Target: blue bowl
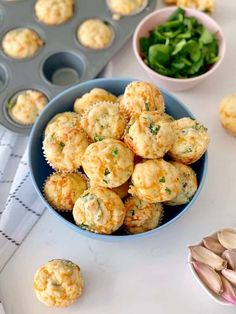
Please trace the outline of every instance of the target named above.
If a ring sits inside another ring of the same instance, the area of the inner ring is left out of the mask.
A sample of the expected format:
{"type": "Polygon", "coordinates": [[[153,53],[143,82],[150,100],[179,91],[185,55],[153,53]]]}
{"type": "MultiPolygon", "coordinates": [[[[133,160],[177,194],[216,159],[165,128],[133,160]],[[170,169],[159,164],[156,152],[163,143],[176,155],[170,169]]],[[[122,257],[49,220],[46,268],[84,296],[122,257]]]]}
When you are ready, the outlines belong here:
{"type": "MultiPolygon", "coordinates": [[[[105,241],[118,241],[130,239],[141,238],[153,235],[174,222],[184,214],[192,205],[196,201],[203,186],[207,170],[207,154],[204,154],[201,159],[191,166],[196,171],[199,184],[199,187],[192,200],[187,204],[179,206],[171,207],[166,206],[164,210],[164,217],[161,225],[154,229],[144,233],[132,235],[123,234],[119,231],[112,235],[106,235],[96,234],[82,229],[75,224],[71,213],[59,213],[50,206],[43,195],[43,185],[46,178],[54,171],[47,163],[44,158],[42,149],[43,133],[47,124],[52,117],[61,112],[73,110],[73,104],[76,98],[96,87],[105,89],[117,96],[123,94],[126,86],[134,80],[122,78],[106,78],[104,79],[96,79],[79,84],[68,89],[56,96],[46,107],[37,120],[31,132],[29,147],[29,166],[33,184],[39,196],[45,205],[53,215],[63,223],[78,233],[87,237],[105,241]]],[[[166,112],[171,115],[176,119],[184,117],[189,117],[194,118],[190,111],[175,97],[165,90],[161,89],[161,91],[164,97],[166,106],[166,112]]]]}

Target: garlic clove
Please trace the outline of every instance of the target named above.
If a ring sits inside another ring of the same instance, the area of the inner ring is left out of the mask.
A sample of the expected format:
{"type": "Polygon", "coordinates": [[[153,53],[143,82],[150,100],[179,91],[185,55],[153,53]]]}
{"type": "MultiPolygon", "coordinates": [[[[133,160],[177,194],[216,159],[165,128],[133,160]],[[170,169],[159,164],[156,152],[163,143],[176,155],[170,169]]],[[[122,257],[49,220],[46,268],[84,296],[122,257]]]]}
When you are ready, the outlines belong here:
{"type": "Polygon", "coordinates": [[[236,250],[225,250],[222,255],[222,258],[226,260],[227,260],[228,264],[232,270],[236,270],[236,250]]]}
{"type": "Polygon", "coordinates": [[[232,284],[235,286],[236,286],[236,271],[228,269],[223,269],[221,272],[224,277],[232,284]]]}
{"type": "Polygon", "coordinates": [[[192,264],[197,274],[200,279],[208,288],[214,292],[219,295],[223,292],[223,286],[221,278],[219,274],[212,268],[206,264],[203,263],[198,261],[193,261],[192,264]]]}
{"type": "Polygon", "coordinates": [[[203,238],[203,243],[206,248],[217,254],[221,255],[225,250],[225,249],[220,243],[217,239],[214,238],[209,236],[210,237],[207,237],[203,238]]]}
{"type": "Polygon", "coordinates": [[[219,256],[214,253],[208,249],[200,245],[195,245],[197,246],[191,246],[189,247],[191,254],[192,258],[197,261],[204,263],[208,265],[214,269],[219,271],[227,267],[227,261],[223,259],[219,256]]]}
{"type": "Polygon", "coordinates": [[[230,229],[222,229],[217,232],[218,239],[222,246],[223,246],[227,249],[236,249],[236,230],[230,229]]]}
{"type": "Polygon", "coordinates": [[[229,281],[222,276],[221,275],[221,279],[223,284],[223,288],[224,290],[222,294],[221,293],[221,297],[222,297],[229,302],[235,305],[236,305],[236,292],[232,285],[231,285],[229,281]]]}

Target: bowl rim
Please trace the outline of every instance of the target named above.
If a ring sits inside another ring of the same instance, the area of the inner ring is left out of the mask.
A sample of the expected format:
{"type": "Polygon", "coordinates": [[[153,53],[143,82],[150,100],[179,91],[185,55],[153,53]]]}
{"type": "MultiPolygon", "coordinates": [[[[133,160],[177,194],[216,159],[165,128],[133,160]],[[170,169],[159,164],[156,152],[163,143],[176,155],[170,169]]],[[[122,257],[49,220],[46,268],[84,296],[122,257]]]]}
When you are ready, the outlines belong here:
{"type": "MultiPolygon", "coordinates": [[[[223,299],[222,297],[218,296],[207,287],[202,281],[199,277],[191,262],[193,261],[193,259],[189,251],[188,255],[188,259],[187,257],[189,268],[190,270],[193,275],[193,276],[206,293],[216,302],[219,304],[229,306],[235,306],[229,302],[228,301],[223,299]]],[[[217,233],[219,230],[226,229],[231,229],[236,230],[235,227],[225,227],[219,229],[215,232],[205,236],[204,237],[210,236],[215,237],[217,237],[217,233]]],[[[203,245],[203,241],[200,241],[200,242],[195,245],[203,245]]]]}
{"type": "MultiPolygon", "coordinates": [[[[75,90],[79,87],[83,88],[85,86],[94,83],[94,87],[96,84],[96,82],[104,82],[111,81],[115,83],[120,82],[125,82],[127,85],[133,81],[138,80],[133,78],[121,77],[117,77],[115,78],[100,78],[91,80],[77,84],[63,91],[51,100],[43,110],[41,114],[38,118],[31,131],[29,141],[28,157],[29,163],[30,175],[35,189],[38,195],[47,209],[55,216],[66,225],[76,232],[84,236],[92,238],[98,240],[114,242],[143,238],[151,236],[157,232],[173,223],[183,215],[192,205],[198,197],[204,185],[208,168],[208,152],[206,151],[204,155],[200,158],[204,158],[204,161],[202,173],[202,178],[197,190],[192,199],[180,213],[171,220],[149,231],[143,233],[128,235],[105,235],[91,232],[81,228],[66,219],[59,214],[56,210],[51,207],[44,197],[39,188],[34,177],[33,172],[32,160],[33,158],[33,149],[32,149],[34,138],[38,136],[37,131],[37,127],[43,119],[50,107],[55,105],[60,98],[65,95],[70,93],[75,90]]],[[[184,108],[190,117],[195,119],[194,115],[190,111],[185,104],[174,95],[170,92],[163,88],[160,88],[161,92],[172,98],[184,108]]]]}
{"type": "Polygon", "coordinates": [[[138,62],[148,73],[164,80],[164,79],[174,83],[181,82],[179,83],[186,82],[194,82],[207,77],[212,73],[219,67],[223,60],[225,56],[226,52],[226,44],[225,37],[222,30],[220,26],[212,17],[207,14],[195,9],[191,8],[183,8],[188,13],[193,14],[194,17],[201,16],[205,19],[211,21],[216,27],[221,39],[221,42],[218,42],[219,46],[219,51],[221,54],[219,60],[213,64],[213,66],[206,72],[202,74],[195,77],[189,78],[175,78],[163,75],[157,72],[152,69],[147,65],[145,63],[141,57],[138,50],[139,42],[138,43],[139,37],[139,33],[142,28],[144,23],[153,17],[162,13],[167,12],[171,13],[179,7],[175,6],[170,6],[160,9],[156,10],[148,15],[143,19],[140,22],[137,26],[133,35],[132,45],[134,53],[138,62]]]}

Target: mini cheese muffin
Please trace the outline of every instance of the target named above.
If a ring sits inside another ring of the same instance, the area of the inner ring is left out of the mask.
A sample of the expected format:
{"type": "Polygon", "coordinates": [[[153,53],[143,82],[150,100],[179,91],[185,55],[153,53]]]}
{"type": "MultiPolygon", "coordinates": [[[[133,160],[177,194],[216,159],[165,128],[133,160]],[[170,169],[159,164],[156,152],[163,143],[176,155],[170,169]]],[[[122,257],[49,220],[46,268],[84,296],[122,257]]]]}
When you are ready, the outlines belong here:
{"type": "Polygon", "coordinates": [[[43,147],[44,155],[47,161],[52,168],[58,171],[67,172],[72,172],[77,170],[81,165],[82,157],[85,151],[89,144],[89,141],[87,135],[82,128],[76,127],[68,127],[66,124],[64,128],[60,127],[48,133],[45,136],[43,143],[43,147]]]}
{"type": "Polygon", "coordinates": [[[123,106],[129,115],[139,114],[144,111],[156,111],[161,114],[164,113],[165,106],[164,105],[164,100],[162,95],[158,88],[151,84],[147,82],[138,82],[134,81],[127,86],[125,90],[124,95],[123,106]]]}
{"type": "Polygon", "coordinates": [[[70,305],[74,302],[81,296],[83,289],[84,285],[84,281],[81,275],[79,266],[70,261],[66,260],[59,259],[55,259],[48,262],[43,266],[38,269],[34,277],[34,290],[39,301],[50,307],[66,307],[70,305]]]}
{"type": "Polygon", "coordinates": [[[234,136],[236,136],[236,94],[232,94],[232,95],[227,96],[221,101],[219,109],[220,119],[222,125],[228,133],[229,133],[234,136]]]}
{"type": "Polygon", "coordinates": [[[138,118],[133,117],[129,123],[125,133],[124,140],[127,145],[135,154],[140,156],[144,158],[152,159],[159,158],[163,157],[167,151],[171,148],[174,143],[175,139],[175,135],[172,129],[171,124],[164,119],[161,115],[154,111],[150,112],[146,111],[142,112],[138,118]]]}
{"type": "Polygon", "coordinates": [[[47,105],[48,101],[47,97],[41,92],[33,90],[26,90],[18,93],[9,101],[8,106],[8,112],[11,118],[16,122],[23,125],[30,125],[34,123],[39,114],[44,108],[47,105]]]}
{"type": "Polygon", "coordinates": [[[181,186],[181,190],[179,194],[173,199],[165,203],[168,205],[172,206],[185,204],[189,202],[191,200],[195,193],[198,187],[197,178],[196,174],[192,168],[183,164],[176,162],[170,162],[179,172],[179,177],[181,186]]]}
{"type": "Polygon", "coordinates": [[[187,8],[191,8],[206,12],[206,11],[211,12],[213,12],[215,5],[215,0],[176,0],[175,3],[179,7],[187,8]]]}
{"type": "Polygon", "coordinates": [[[105,101],[114,103],[118,101],[117,100],[116,96],[113,95],[107,91],[103,89],[99,88],[94,88],[89,92],[85,94],[81,97],[76,99],[75,103],[74,104],[74,111],[80,114],[81,115],[86,111],[87,111],[90,106],[93,105],[98,102],[105,101]]]}
{"type": "Polygon", "coordinates": [[[111,43],[113,39],[113,31],[110,25],[107,23],[99,19],[89,19],[85,21],[79,26],[77,33],[77,37],[80,43],[85,47],[92,49],[104,49],[108,47],[111,43]]]}
{"type": "Polygon", "coordinates": [[[199,160],[206,151],[209,143],[209,138],[207,130],[204,126],[195,120],[186,117],[172,122],[172,127],[175,133],[176,137],[175,143],[170,150],[169,154],[171,158],[182,163],[187,164],[191,164],[199,160]]]}
{"type": "Polygon", "coordinates": [[[122,15],[132,15],[138,13],[143,10],[145,6],[146,6],[148,1],[146,0],[107,0],[107,3],[110,9],[113,13],[116,13],[122,15]]]}
{"type": "Polygon", "coordinates": [[[64,23],[68,20],[73,16],[74,2],[74,0],[38,0],[35,5],[35,12],[36,16],[40,22],[41,22],[48,25],[58,25],[64,23]]]}
{"type": "Polygon", "coordinates": [[[44,133],[46,137],[49,133],[53,133],[55,130],[62,129],[67,128],[65,129],[72,128],[79,128],[81,127],[80,122],[80,117],[77,113],[73,112],[63,112],[56,115],[49,121],[47,125],[44,133]]]}
{"type": "Polygon", "coordinates": [[[44,195],[47,200],[52,207],[57,210],[62,211],[72,211],[75,202],[82,193],[88,188],[86,180],[84,176],[78,173],[54,173],[48,177],[45,183],[44,188],[44,195]]]}
{"type": "Polygon", "coordinates": [[[138,198],[135,196],[128,199],[125,203],[126,215],[124,220],[123,227],[128,233],[135,234],[145,232],[151,230],[155,228],[159,225],[162,215],[163,211],[163,207],[161,203],[149,203],[138,198]]]}
{"type": "Polygon", "coordinates": [[[156,160],[148,160],[141,163],[135,165],[134,171],[131,179],[132,185],[129,190],[132,195],[136,196],[142,200],[153,203],[157,202],[161,202],[168,201],[176,197],[180,191],[181,187],[180,188],[179,172],[171,163],[167,162],[162,159],[156,160]]]}
{"type": "Polygon", "coordinates": [[[103,102],[99,102],[89,108],[81,118],[81,125],[86,132],[89,136],[94,142],[102,140],[106,138],[110,138],[119,139],[123,136],[124,130],[126,126],[126,120],[120,111],[117,103],[103,102]]]}
{"type": "Polygon", "coordinates": [[[119,186],[126,182],[129,179],[133,172],[134,162],[133,164],[134,157],[133,153],[129,149],[124,143],[118,140],[112,139],[106,139],[89,145],[84,154],[82,158],[82,165],[85,172],[91,181],[91,184],[110,188],[114,188],[119,186]]]}
{"type": "Polygon", "coordinates": [[[129,184],[130,182],[128,181],[126,182],[120,186],[117,187],[112,189],[112,191],[116,193],[121,199],[125,198],[128,194],[129,184]]]}
{"type": "Polygon", "coordinates": [[[43,45],[44,43],[43,41],[36,32],[28,28],[17,28],[10,31],[3,37],[2,46],[4,53],[10,57],[16,59],[22,59],[29,58],[35,55],[38,51],[43,45]]]}
{"type": "Polygon", "coordinates": [[[73,209],[73,216],[76,224],[85,229],[96,233],[105,234],[110,234],[116,231],[122,224],[124,220],[125,214],[125,208],[123,203],[118,195],[110,190],[105,188],[99,187],[94,187],[84,192],[84,193],[76,202],[73,209]]]}

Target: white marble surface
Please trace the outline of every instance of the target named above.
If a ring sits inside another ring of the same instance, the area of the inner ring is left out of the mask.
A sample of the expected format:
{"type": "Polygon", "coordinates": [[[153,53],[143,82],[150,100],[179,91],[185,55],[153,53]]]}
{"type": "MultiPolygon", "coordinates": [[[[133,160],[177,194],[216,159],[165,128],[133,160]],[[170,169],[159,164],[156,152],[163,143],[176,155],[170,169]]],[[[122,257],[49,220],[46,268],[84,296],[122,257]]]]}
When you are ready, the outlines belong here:
{"type": "MultiPolygon", "coordinates": [[[[210,80],[190,91],[176,94],[209,129],[211,140],[209,151],[209,169],[205,185],[199,198],[192,208],[180,219],[174,224],[164,229],[154,237],[140,240],[117,243],[105,243],[85,238],[75,233],[63,225],[47,212],[41,218],[30,234],[0,275],[0,299],[3,303],[7,314],[44,314],[63,313],[70,314],[74,313],[87,314],[124,314],[159,313],[164,314],[177,313],[195,314],[204,313],[213,314],[235,313],[235,308],[220,306],[210,299],[193,278],[187,264],[188,244],[198,242],[203,236],[221,227],[230,226],[236,227],[236,204],[235,200],[236,184],[236,139],[226,134],[219,124],[218,115],[218,105],[223,96],[229,93],[236,92],[236,64],[235,60],[236,40],[235,32],[236,28],[236,0],[217,0],[217,7],[214,17],[221,24],[226,37],[227,45],[227,52],[226,57],[221,67],[210,80]],[[85,281],[85,288],[83,296],[78,302],[68,309],[50,309],[39,303],[36,298],[32,288],[33,276],[37,268],[51,258],[65,258],[73,260],[80,265],[85,281]]],[[[148,79],[139,67],[133,55],[130,41],[116,56],[106,71],[114,76],[125,76],[141,79],[148,79]]]]}

